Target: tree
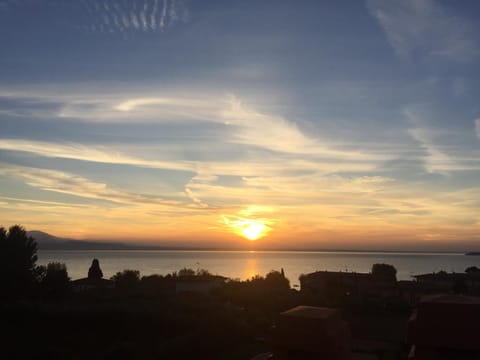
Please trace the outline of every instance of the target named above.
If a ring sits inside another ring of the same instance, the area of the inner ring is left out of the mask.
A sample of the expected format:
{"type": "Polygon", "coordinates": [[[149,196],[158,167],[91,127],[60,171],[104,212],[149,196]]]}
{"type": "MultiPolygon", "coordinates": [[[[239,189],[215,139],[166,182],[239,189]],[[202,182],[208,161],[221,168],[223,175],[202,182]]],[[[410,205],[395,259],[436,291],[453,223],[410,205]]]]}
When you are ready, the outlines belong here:
{"type": "Polygon", "coordinates": [[[183,268],[179,270],[178,275],[179,276],[195,276],[196,274],[196,272],[192,269],[187,268],[183,268]]]}
{"type": "Polygon", "coordinates": [[[372,265],[371,274],[374,276],[385,279],[396,281],[396,275],[397,271],[395,267],[393,265],[382,263],[377,263],[372,265]]]}
{"type": "Polygon", "coordinates": [[[5,296],[15,296],[25,295],[30,291],[35,281],[37,255],[37,244],[33,238],[28,236],[25,229],[22,226],[14,225],[7,232],[4,228],[0,228],[0,283],[4,290],[5,296]]]}
{"type": "Polygon", "coordinates": [[[476,266],[471,266],[465,269],[465,273],[470,274],[480,274],[480,268],[479,268],[476,266]]]}
{"type": "Polygon", "coordinates": [[[94,258],[88,272],[88,278],[91,279],[102,279],[103,277],[103,273],[99,265],[99,260],[94,258]]]}
{"type": "Polygon", "coordinates": [[[121,271],[123,272],[118,272],[111,278],[115,283],[116,288],[123,289],[132,289],[136,287],[139,283],[140,281],[140,272],[137,270],[132,270],[128,269],[126,270],[121,271]]]}
{"type": "Polygon", "coordinates": [[[47,265],[46,269],[45,276],[41,284],[44,291],[47,296],[55,298],[60,298],[67,294],[69,290],[69,283],[70,279],[68,275],[67,269],[65,263],[53,262],[47,265]]]}
{"type": "Polygon", "coordinates": [[[213,275],[207,270],[205,269],[197,269],[196,273],[194,274],[197,276],[204,277],[208,277],[213,275]]]}
{"type": "Polygon", "coordinates": [[[282,268],[281,272],[271,270],[265,277],[265,283],[269,288],[276,289],[281,289],[286,290],[290,289],[290,284],[288,279],[286,278],[282,268]]]}

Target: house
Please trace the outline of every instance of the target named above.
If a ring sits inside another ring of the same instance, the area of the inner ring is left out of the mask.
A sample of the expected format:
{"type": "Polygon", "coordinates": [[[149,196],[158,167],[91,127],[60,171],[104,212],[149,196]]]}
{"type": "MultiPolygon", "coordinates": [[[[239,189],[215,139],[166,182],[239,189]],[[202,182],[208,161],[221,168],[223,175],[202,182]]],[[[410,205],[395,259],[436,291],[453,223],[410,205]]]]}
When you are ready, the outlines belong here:
{"type": "Polygon", "coordinates": [[[430,295],[422,298],[410,319],[408,325],[407,341],[411,346],[409,359],[414,360],[441,359],[447,360],[480,359],[480,342],[477,337],[480,332],[480,297],[476,297],[456,295],[430,295]]]}
{"type": "Polygon", "coordinates": [[[340,360],[377,360],[385,358],[383,354],[392,353],[389,344],[370,340],[352,339],[349,324],[342,318],[341,311],[335,308],[304,306],[297,306],[280,314],[276,324],[272,328],[267,340],[271,350],[257,355],[250,360],[308,360],[317,359],[340,360]]]}
{"type": "Polygon", "coordinates": [[[220,287],[224,284],[227,278],[223,277],[224,276],[205,274],[207,275],[196,275],[180,276],[176,278],[175,285],[175,291],[177,294],[182,293],[194,293],[209,294],[211,291],[220,287]]]}
{"type": "Polygon", "coordinates": [[[413,276],[417,283],[420,290],[426,294],[439,293],[455,293],[476,294],[480,294],[480,273],[448,273],[444,271],[439,271],[441,272],[422,274],[413,276]]]}
{"type": "Polygon", "coordinates": [[[301,291],[305,291],[325,299],[334,299],[346,298],[350,299],[354,302],[360,302],[372,300],[384,300],[389,298],[398,297],[400,294],[396,280],[393,278],[378,276],[368,273],[343,272],[318,271],[300,276],[301,291]]]}
{"type": "Polygon", "coordinates": [[[278,322],[274,328],[271,335],[271,343],[274,348],[273,353],[280,359],[316,359],[345,360],[351,358],[350,343],[350,333],[348,324],[342,318],[340,313],[337,309],[307,306],[298,306],[280,314],[278,322]]]}

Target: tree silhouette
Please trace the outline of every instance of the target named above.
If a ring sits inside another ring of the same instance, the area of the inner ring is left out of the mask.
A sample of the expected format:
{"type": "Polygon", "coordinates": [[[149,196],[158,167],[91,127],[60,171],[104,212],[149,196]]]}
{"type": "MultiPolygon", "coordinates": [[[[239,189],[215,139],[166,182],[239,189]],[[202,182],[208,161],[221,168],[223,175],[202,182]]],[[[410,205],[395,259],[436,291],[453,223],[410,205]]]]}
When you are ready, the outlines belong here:
{"type": "Polygon", "coordinates": [[[103,273],[99,265],[99,260],[94,258],[88,272],[88,278],[91,279],[99,279],[103,278],[103,273]]]}
{"type": "Polygon", "coordinates": [[[288,279],[286,278],[283,269],[283,267],[281,272],[271,270],[268,274],[267,273],[265,279],[265,283],[268,287],[276,289],[290,289],[290,283],[288,279]]]}
{"type": "Polygon", "coordinates": [[[68,275],[67,269],[65,263],[53,262],[47,265],[46,269],[45,276],[41,284],[43,289],[45,293],[48,297],[56,298],[60,298],[67,294],[69,290],[69,283],[70,279],[68,275]]]}
{"type": "Polygon", "coordinates": [[[372,275],[381,278],[396,281],[396,275],[397,271],[395,267],[393,265],[382,263],[377,263],[372,265],[372,267],[371,271],[372,275]]]}
{"type": "Polygon", "coordinates": [[[118,272],[111,278],[115,283],[116,288],[123,289],[123,290],[128,289],[132,289],[136,287],[139,283],[140,281],[140,272],[137,270],[132,270],[126,269],[128,270],[123,270],[122,272],[118,272]]]}
{"type": "Polygon", "coordinates": [[[192,269],[187,268],[183,268],[178,271],[178,276],[182,277],[183,276],[195,276],[196,274],[196,272],[192,269]]]}
{"type": "Polygon", "coordinates": [[[465,273],[470,274],[480,274],[480,268],[479,268],[476,266],[470,266],[465,269],[465,273]]]}
{"type": "Polygon", "coordinates": [[[37,244],[33,238],[28,236],[24,228],[18,225],[15,225],[9,228],[8,233],[4,227],[0,228],[0,283],[3,288],[5,296],[16,296],[25,295],[31,288],[35,280],[36,270],[35,264],[37,260],[37,244]]]}

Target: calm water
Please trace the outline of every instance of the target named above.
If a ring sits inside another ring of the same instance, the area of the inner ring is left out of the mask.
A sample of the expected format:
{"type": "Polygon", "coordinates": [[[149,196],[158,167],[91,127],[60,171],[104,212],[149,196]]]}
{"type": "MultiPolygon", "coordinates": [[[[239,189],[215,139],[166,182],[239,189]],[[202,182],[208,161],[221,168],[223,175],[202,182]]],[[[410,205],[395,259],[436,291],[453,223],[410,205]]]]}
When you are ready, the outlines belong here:
{"type": "Polygon", "coordinates": [[[398,269],[397,277],[400,281],[410,279],[411,275],[442,270],[463,272],[466,267],[474,265],[480,267],[480,256],[466,256],[462,254],[409,253],[349,252],[298,252],[276,251],[139,251],[119,250],[115,251],[101,250],[99,251],[39,251],[39,264],[46,264],[53,261],[66,263],[70,277],[74,279],[85,277],[93,258],[98,258],[105,277],[109,277],[124,269],[133,269],[141,271],[141,275],[160,274],[164,275],[185,267],[196,269],[200,268],[208,270],[213,273],[233,278],[246,279],[258,274],[264,275],[271,270],[279,270],[283,268],[292,285],[299,285],[298,278],[300,274],[321,270],[369,272],[373,263],[386,263],[394,265],[398,269]]]}

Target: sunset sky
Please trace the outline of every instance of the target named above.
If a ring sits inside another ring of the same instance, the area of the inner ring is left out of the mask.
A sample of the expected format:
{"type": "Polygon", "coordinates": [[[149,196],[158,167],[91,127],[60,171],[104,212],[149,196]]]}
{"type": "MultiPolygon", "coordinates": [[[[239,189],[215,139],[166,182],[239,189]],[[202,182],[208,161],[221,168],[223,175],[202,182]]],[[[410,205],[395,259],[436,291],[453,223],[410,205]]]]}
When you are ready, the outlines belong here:
{"type": "Polygon", "coordinates": [[[61,237],[195,246],[443,250],[480,250],[480,1],[450,1],[416,0],[382,1],[276,1],[86,0],[0,0],[0,225],[22,224],[29,230],[41,230],[61,237]]]}

